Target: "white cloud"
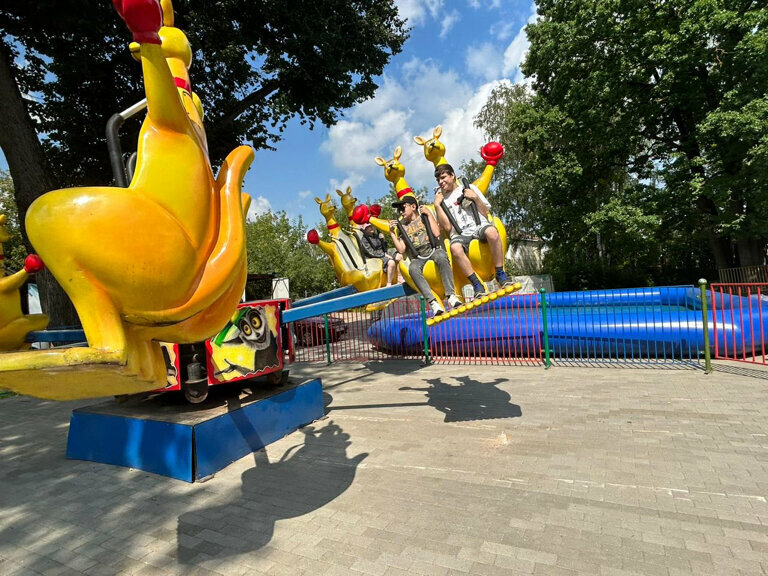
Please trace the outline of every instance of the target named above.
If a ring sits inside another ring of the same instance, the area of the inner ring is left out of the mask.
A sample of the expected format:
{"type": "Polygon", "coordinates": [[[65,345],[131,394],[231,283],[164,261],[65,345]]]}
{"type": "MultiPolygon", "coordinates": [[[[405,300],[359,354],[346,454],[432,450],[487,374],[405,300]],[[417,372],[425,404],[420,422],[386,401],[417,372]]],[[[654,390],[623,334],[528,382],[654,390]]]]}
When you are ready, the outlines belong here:
{"type": "Polygon", "coordinates": [[[303,200],[307,198],[312,195],[312,191],[310,190],[303,190],[298,193],[299,199],[303,200]]]}
{"type": "Polygon", "coordinates": [[[255,198],[252,197],[251,203],[248,212],[247,217],[247,221],[254,221],[256,217],[272,210],[270,202],[263,196],[259,196],[255,198]]]}
{"type": "MultiPolygon", "coordinates": [[[[403,66],[401,80],[385,77],[375,98],[357,106],[347,115],[349,120],[343,120],[330,128],[328,138],[321,146],[322,151],[329,154],[335,168],[345,173],[342,183],[355,187],[368,180],[381,181],[383,194],[386,190],[387,183],[382,179],[383,169],[374,162],[376,155],[390,160],[396,147],[401,145],[403,152],[401,159],[407,170],[406,180],[414,165],[426,164],[421,148],[413,142],[413,136],[419,134],[430,135],[435,126],[442,123],[447,116],[464,107],[473,95],[472,87],[454,71],[442,69],[433,61],[412,59],[403,66]]],[[[431,186],[431,170],[430,181],[425,183],[431,186]]]]}
{"type": "Polygon", "coordinates": [[[468,46],[465,60],[467,69],[471,75],[482,78],[486,81],[490,81],[502,77],[502,72],[504,65],[504,57],[497,45],[490,42],[486,42],[479,45],[468,46]]]}
{"type": "MultiPolygon", "coordinates": [[[[521,64],[527,52],[530,45],[523,26],[518,33],[506,49],[504,53],[504,62],[502,72],[505,76],[509,77],[513,71],[518,70],[513,81],[518,82],[523,81],[523,76],[519,69],[520,64],[521,64]]],[[[532,23],[536,21],[537,17],[535,3],[531,7],[531,13],[527,23],[532,23]]]]}
{"type": "Polygon", "coordinates": [[[500,40],[506,40],[512,36],[512,32],[516,23],[512,20],[503,20],[494,23],[490,29],[490,34],[494,37],[500,40]]]}
{"type": "Polygon", "coordinates": [[[440,38],[445,38],[459,19],[460,19],[460,15],[457,10],[452,10],[451,12],[442,18],[441,25],[441,31],[439,35],[440,38]]]}
{"type": "Polygon", "coordinates": [[[397,6],[400,17],[408,20],[408,25],[415,26],[423,25],[426,21],[427,16],[435,18],[439,15],[443,7],[443,0],[395,0],[395,5],[397,6]]]}
{"type": "MultiPolygon", "coordinates": [[[[469,73],[460,76],[456,70],[431,59],[413,58],[402,65],[398,75],[389,73],[382,77],[375,97],[347,111],[346,118],[330,128],[320,149],[329,156],[338,177],[329,181],[328,193],[351,186],[359,200],[385,195],[389,184],[383,177],[383,169],[374,162],[376,155],[390,160],[397,145],[402,148],[401,161],[406,169],[406,181],[414,188],[425,186],[432,190],[434,184],[433,165],[424,158],[423,148],[413,142],[414,135],[430,138],[437,124],[443,127],[442,141],[446,147],[446,159],[457,169],[465,160],[480,159],[479,148],[485,143],[481,131],[473,126],[474,119],[485,104],[493,88],[503,82],[522,81],[519,67],[529,46],[522,27],[513,39],[499,42],[492,36],[486,36],[486,41],[468,48],[464,59],[469,73]]],[[[443,6],[442,0],[397,0],[398,5],[412,18],[436,17],[443,6]]],[[[511,34],[511,29],[497,28],[498,35],[511,34]]],[[[494,7],[496,3],[482,0],[481,7],[494,7]]],[[[530,22],[535,20],[535,5],[531,5],[530,22]]]]}

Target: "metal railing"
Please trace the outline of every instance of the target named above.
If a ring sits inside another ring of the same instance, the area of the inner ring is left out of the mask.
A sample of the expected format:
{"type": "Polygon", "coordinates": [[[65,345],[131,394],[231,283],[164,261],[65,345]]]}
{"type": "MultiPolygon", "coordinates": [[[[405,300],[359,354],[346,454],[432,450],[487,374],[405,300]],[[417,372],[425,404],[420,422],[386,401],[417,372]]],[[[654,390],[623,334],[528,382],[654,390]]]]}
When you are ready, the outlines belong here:
{"type": "Polygon", "coordinates": [[[296,322],[294,328],[298,344],[296,359],[300,361],[358,361],[405,358],[445,364],[564,365],[602,364],[659,365],[699,365],[707,352],[704,304],[699,287],[671,287],[592,291],[508,295],[458,316],[427,327],[423,301],[419,296],[402,299],[377,312],[354,309],[296,322]],[[315,325],[314,337],[306,336],[309,325],[315,325]]]}
{"type": "Polygon", "coordinates": [[[718,359],[723,359],[764,365],[768,364],[768,347],[766,340],[768,329],[768,282],[760,283],[713,283],[710,287],[714,357],[718,359]]]}
{"type": "Polygon", "coordinates": [[[768,266],[762,265],[751,266],[723,269],[718,269],[719,283],[738,283],[742,284],[749,283],[768,283],[768,266]]]}

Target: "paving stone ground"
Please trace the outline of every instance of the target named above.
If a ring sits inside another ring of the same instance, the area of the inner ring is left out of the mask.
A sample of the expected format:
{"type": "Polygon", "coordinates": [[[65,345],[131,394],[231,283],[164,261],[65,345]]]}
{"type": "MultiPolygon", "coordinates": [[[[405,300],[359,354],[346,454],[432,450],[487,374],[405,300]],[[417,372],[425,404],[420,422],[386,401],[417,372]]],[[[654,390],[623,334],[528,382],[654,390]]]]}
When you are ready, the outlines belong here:
{"type": "Polygon", "coordinates": [[[724,365],[708,376],[699,370],[445,366],[389,363],[293,366],[292,376],[322,376],[328,415],[261,451],[238,461],[206,482],[191,484],[129,469],[64,459],[70,410],[91,402],[57,403],[22,397],[0,399],[0,575],[296,575],[300,574],[441,575],[606,575],[768,574],[768,372],[724,365]]]}

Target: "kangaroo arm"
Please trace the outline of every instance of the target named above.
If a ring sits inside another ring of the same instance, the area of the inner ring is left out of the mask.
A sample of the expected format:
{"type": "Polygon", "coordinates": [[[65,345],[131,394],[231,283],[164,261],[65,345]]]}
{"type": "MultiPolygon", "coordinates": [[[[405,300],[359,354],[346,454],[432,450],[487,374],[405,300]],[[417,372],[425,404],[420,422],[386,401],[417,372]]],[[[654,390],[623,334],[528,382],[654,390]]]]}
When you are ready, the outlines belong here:
{"type": "Polygon", "coordinates": [[[174,79],[160,45],[148,43],[141,44],[140,50],[149,119],[156,125],[175,132],[183,133],[189,130],[190,121],[182,102],[174,79]]]}
{"type": "Polygon", "coordinates": [[[26,271],[22,269],[14,274],[0,278],[0,293],[6,293],[19,290],[26,281],[29,275],[26,271]]]}
{"type": "Polygon", "coordinates": [[[133,323],[143,325],[176,323],[187,319],[211,306],[221,295],[229,289],[245,259],[245,222],[244,205],[246,209],[250,199],[244,199],[241,190],[241,183],[254,157],[253,149],[248,146],[240,146],[228,155],[217,177],[221,208],[219,234],[211,255],[206,264],[196,291],[188,301],[181,306],[172,309],[160,311],[145,311],[125,315],[126,320],[133,323]]]}

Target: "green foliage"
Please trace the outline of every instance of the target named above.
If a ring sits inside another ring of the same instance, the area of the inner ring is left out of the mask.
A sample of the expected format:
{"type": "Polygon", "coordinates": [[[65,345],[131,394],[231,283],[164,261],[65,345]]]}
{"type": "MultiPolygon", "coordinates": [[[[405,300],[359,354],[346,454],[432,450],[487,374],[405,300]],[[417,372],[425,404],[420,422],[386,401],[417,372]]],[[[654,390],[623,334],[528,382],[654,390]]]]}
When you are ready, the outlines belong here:
{"type": "Polygon", "coordinates": [[[332,266],[327,257],[318,247],[309,243],[306,239],[307,228],[300,217],[294,220],[289,219],[285,212],[268,212],[257,216],[253,221],[249,221],[246,226],[248,265],[249,273],[274,273],[279,277],[288,277],[290,284],[291,299],[298,299],[328,291],[338,287],[332,266]]]}
{"type": "Polygon", "coordinates": [[[0,170],[0,214],[5,214],[7,218],[5,228],[12,237],[9,241],[3,244],[4,256],[5,254],[4,263],[6,274],[11,274],[23,268],[24,263],[27,253],[22,238],[18,218],[18,212],[14,197],[13,183],[8,173],[0,170]]]}
{"type": "Polygon", "coordinates": [[[606,287],[623,283],[690,282],[711,272],[715,258],[719,267],[762,263],[768,243],[768,201],[764,192],[768,185],[768,139],[765,135],[768,107],[765,88],[768,84],[768,6],[744,0],[726,3],[719,0],[572,1],[541,0],[537,5],[540,19],[526,27],[531,46],[522,70],[532,79],[532,91],[518,85],[497,88],[476,122],[492,138],[500,140],[507,150],[495,176],[498,187],[494,203],[509,224],[544,238],[550,249],[546,262],[559,287],[606,287]]]}
{"type": "MultiPolygon", "coordinates": [[[[391,57],[400,52],[409,33],[392,0],[254,0],[189,0],[175,5],[175,25],[185,32],[195,53],[191,73],[193,89],[199,94],[206,111],[206,125],[212,164],[216,167],[229,151],[246,139],[257,149],[273,146],[280,138],[287,121],[295,116],[305,123],[335,124],[341,110],[371,97],[377,87],[375,80],[391,57]]],[[[40,134],[44,134],[48,159],[62,186],[81,184],[103,184],[111,179],[104,134],[107,118],[143,98],[140,66],[127,52],[130,34],[109,1],[73,0],[4,0],[0,9],[0,48],[16,56],[14,74],[22,92],[34,96],[30,112],[40,134]]],[[[125,151],[134,151],[140,122],[133,120],[125,124],[122,141],[125,151]]],[[[0,124],[12,120],[0,117],[0,124]]]]}

